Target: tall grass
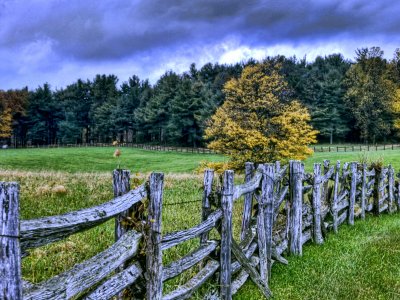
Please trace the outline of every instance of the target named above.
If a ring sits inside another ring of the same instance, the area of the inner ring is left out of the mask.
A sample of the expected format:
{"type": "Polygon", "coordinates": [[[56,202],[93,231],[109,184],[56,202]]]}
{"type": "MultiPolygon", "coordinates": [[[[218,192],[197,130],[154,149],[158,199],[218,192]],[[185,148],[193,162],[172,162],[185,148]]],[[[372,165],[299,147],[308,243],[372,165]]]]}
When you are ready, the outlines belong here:
{"type": "MultiPolygon", "coordinates": [[[[342,226],[338,235],[330,235],[323,246],[308,245],[304,249],[303,257],[289,257],[289,266],[274,265],[270,284],[276,299],[400,299],[400,242],[400,215],[396,215],[377,218],[369,218],[353,227],[342,226]]],[[[0,181],[18,181],[21,186],[21,215],[24,220],[63,213],[103,203],[113,198],[111,170],[117,166],[110,148],[91,149],[71,152],[58,149],[22,150],[0,151],[0,181]],[[47,168],[51,170],[59,169],[64,171],[39,171],[47,168]],[[89,159],[92,154],[95,158],[89,159]]],[[[39,282],[69,269],[75,264],[87,259],[110,246],[114,241],[114,221],[110,220],[104,224],[87,231],[73,235],[64,241],[33,250],[30,256],[23,259],[23,278],[33,282],[39,282]]],[[[163,213],[163,233],[188,228],[200,223],[201,211],[202,176],[190,174],[166,174],[163,213]],[[176,203],[191,201],[186,204],[176,203]]],[[[193,155],[162,156],[159,152],[144,151],[144,156],[139,156],[140,152],[127,153],[122,149],[127,161],[135,163],[122,163],[122,167],[136,166],[135,171],[142,170],[146,172],[152,170],[168,171],[170,167],[177,172],[192,172],[195,168],[194,163],[185,166],[185,160],[195,160],[193,155]],[[158,155],[168,160],[161,162],[156,160],[158,155]]],[[[320,162],[324,159],[347,161],[361,160],[362,153],[328,153],[317,153],[306,161],[306,169],[311,170],[313,162],[320,162]]],[[[199,245],[198,238],[165,251],[163,258],[164,265],[181,257],[199,245]]],[[[372,161],[383,156],[385,164],[392,163],[396,170],[400,170],[400,150],[367,153],[372,161]]],[[[235,298],[240,299],[262,299],[258,290],[249,280],[235,298]]],[[[196,272],[195,268],[166,283],[164,290],[167,292],[184,283],[196,272]]],[[[238,238],[243,203],[240,201],[234,204],[234,234],[238,238]]],[[[148,178],[148,174],[140,173],[133,173],[133,183],[139,184],[148,178]]],[[[218,287],[209,283],[193,298],[200,298],[205,290],[218,287]]],[[[218,234],[212,231],[211,238],[218,238],[218,234]]],[[[217,160],[223,158],[216,156],[212,157],[217,160]]],[[[200,155],[199,160],[207,157],[200,155]]],[[[237,181],[244,180],[240,176],[237,181]]]]}

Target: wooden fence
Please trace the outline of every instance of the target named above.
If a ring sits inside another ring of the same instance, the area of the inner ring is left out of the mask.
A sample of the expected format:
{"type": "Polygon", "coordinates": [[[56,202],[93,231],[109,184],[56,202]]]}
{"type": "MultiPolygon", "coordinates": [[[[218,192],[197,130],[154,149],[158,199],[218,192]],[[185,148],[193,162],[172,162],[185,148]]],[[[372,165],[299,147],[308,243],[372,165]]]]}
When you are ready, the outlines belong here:
{"type": "MultiPolygon", "coordinates": [[[[60,144],[38,145],[26,146],[17,148],[46,148],[44,149],[53,148],[76,148],[99,147],[129,147],[141,149],[150,150],[170,152],[194,153],[201,154],[214,154],[218,152],[207,148],[193,147],[183,147],[171,146],[157,145],[147,144],[125,143],[119,143],[118,145],[114,145],[111,143],[93,143],[71,144],[64,144],[58,143],[60,144]]],[[[15,148],[11,146],[10,148],[15,148]]]]}
{"type": "Polygon", "coordinates": [[[382,145],[354,145],[322,146],[314,146],[310,147],[315,151],[313,152],[345,152],[366,151],[374,151],[391,150],[400,149],[400,144],[384,144],[382,145]]]}
{"type": "Polygon", "coordinates": [[[19,189],[17,183],[0,183],[0,207],[1,211],[0,294],[5,299],[68,299],[78,296],[83,299],[109,299],[116,295],[121,300],[123,290],[129,290],[131,297],[153,299],[186,299],[208,280],[216,281],[219,290],[213,296],[220,299],[230,299],[249,278],[256,284],[266,298],[272,295],[268,285],[273,263],[289,263],[282,255],[286,253],[301,255],[303,246],[308,240],[321,245],[328,231],[337,232],[340,225],[346,222],[353,226],[355,218],[365,218],[367,214],[393,213],[400,210],[400,186],[395,181],[393,168],[376,166],[375,170],[356,162],[342,164],[338,161],[334,167],[327,160],[322,164],[314,164],[313,173],[305,173],[303,163],[291,160],[289,165],[281,167],[280,163],[259,165],[255,170],[253,163],[245,163],[245,184],[234,185],[234,171],[225,171],[219,188],[212,185],[216,181],[213,170],[205,170],[202,206],[202,222],[195,227],[162,235],[163,173],[152,173],[148,182],[131,191],[129,181],[130,171],[118,170],[113,172],[114,199],[102,205],[61,215],[31,220],[19,220],[19,189]],[[100,224],[114,217],[116,221],[115,232],[116,242],[107,250],[61,274],[39,284],[33,284],[23,281],[21,275],[21,258],[29,254],[27,250],[63,239],[72,234],[100,224]],[[194,238],[199,238],[200,243],[198,248],[168,265],[162,265],[163,251],[194,238]],[[187,282],[168,294],[163,293],[163,283],[189,269],[199,265],[203,267],[187,282]],[[239,241],[235,239],[232,228],[232,214],[233,208],[244,195],[242,223],[239,241]],[[220,234],[218,240],[209,240],[209,233],[215,227],[220,234]],[[147,217],[142,211],[147,208],[147,217]]]}

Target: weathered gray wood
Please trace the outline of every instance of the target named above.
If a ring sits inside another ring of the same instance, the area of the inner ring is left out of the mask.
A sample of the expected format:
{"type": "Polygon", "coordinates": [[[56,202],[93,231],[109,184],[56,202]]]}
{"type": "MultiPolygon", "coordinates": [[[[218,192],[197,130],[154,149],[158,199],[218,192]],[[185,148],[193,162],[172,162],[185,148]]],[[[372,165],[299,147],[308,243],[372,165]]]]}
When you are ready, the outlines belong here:
{"type": "Polygon", "coordinates": [[[394,191],[395,187],[394,186],[394,170],[392,166],[390,165],[389,164],[388,173],[388,191],[389,195],[388,208],[388,212],[391,213],[394,211],[394,191]]]}
{"type": "Polygon", "coordinates": [[[380,193],[379,191],[381,184],[382,170],[376,169],[375,172],[375,181],[373,195],[373,211],[375,215],[379,215],[380,213],[380,193]]]}
{"type": "Polygon", "coordinates": [[[162,237],[162,241],[161,250],[166,250],[185,241],[196,237],[205,232],[209,231],[216,226],[217,222],[222,216],[222,209],[218,209],[210,214],[207,219],[207,220],[194,227],[185,230],[169,233],[162,237]]]}
{"type": "Polygon", "coordinates": [[[367,171],[368,172],[366,163],[364,163],[362,169],[363,170],[362,177],[361,197],[361,218],[364,219],[365,219],[365,214],[367,202],[368,181],[367,171]]]}
{"type": "Polygon", "coordinates": [[[344,209],[348,207],[349,207],[349,201],[345,199],[344,200],[340,202],[337,206],[337,212],[339,212],[344,209]]]}
{"type": "MultiPolygon", "coordinates": [[[[232,283],[232,295],[236,294],[238,291],[243,285],[247,280],[249,276],[245,269],[242,269],[235,279],[232,283]]],[[[255,256],[254,256],[250,258],[252,265],[255,266],[259,264],[259,258],[255,256]]]]}
{"type": "Polygon", "coordinates": [[[268,283],[261,278],[256,269],[252,264],[252,263],[245,255],[242,251],[238,244],[232,239],[232,251],[237,259],[240,263],[242,266],[250,276],[252,280],[257,286],[266,298],[268,298],[272,296],[272,294],[268,287],[268,283]]]}
{"type": "Polygon", "coordinates": [[[398,182],[397,183],[397,197],[396,201],[397,211],[400,211],[400,181],[398,182]]]}
{"type": "Polygon", "coordinates": [[[223,177],[222,196],[221,203],[223,214],[221,225],[220,267],[220,295],[222,300],[230,299],[232,298],[231,289],[231,256],[232,234],[232,215],[233,203],[234,181],[234,172],[230,170],[224,172],[223,177]]]}
{"type": "Polygon", "coordinates": [[[149,300],[161,300],[162,296],[162,279],[163,275],[161,242],[162,222],[162,211],[163,191],[164,173],[153,173],[150,175],[149,190],[149,202],[147,222],[148,230],[146,238],[146,298],[149,300]]]}
{"type": "Polygon", "coordinates": [[[338,231],[338,226],[337,222],[338,216],[338,211],[337,206],[339,202],[339,188],[340,180],[339,182],[340,176],[340,161],[337,161],[335,171],[334,183],[333,194],[332,206],[333,230],[336,234],[338,231]]]}
{"type": "Polygon", "coordinates": [[[388,209],[388,205],[386,202],[384,205],[380,206],[379,211],[379,213],[381,213],[387,210],[388,209]]]}
{"type": "Polygon", "coordinates": [[[289,166],[289,182],[290,198],[291,208],[290,217],[289,240],[289,247],[290,253],[297,255],[302,255],[302,214],[303,190],[304,164],[299,161],[290,161],[289,166]]]}
{"type": "Polygon", "coordinates": [[[233,201],[237,200],[237,199],[243,195],[253,191],[259,186],[262,175],[261,170],[262,165],[260,165],[257,169],[253,177],[250,181],[240,185],[234,186],[233,191],[233,201]]]}
{"type": "Polygon", "coordinates": [[[190,279],[189,281],[172,292],[166,295],[162,298],[163,300],[186,299],[190,297],[193,293],[196,290],[209,278],[216,272],[220,264],[214,260],[210,260],[200,272],[190,279]]]}
{"type": "MultiPolygon", "coordinates": [[[[266,222],[266,208],[267,194],[266,196],[267,191],[266,182],[263,177],[261,184],[262,186],[261,195],[258,199],[257,223],[258,248],[259,258],[260,258],[259,263],[260,275],[263,281],[268,281],[267,249],[267,245],[266,222]]],[[[263,172],[265,172],[265,167],[263,167],[263,172]]]]}
{"type": "Polygon", "coordinates": [[[0,182],[0,266],[0,298],[6,300],[18,300],[22,299],[21,257],[19,238],[19,184],[14,182],[8,183],[4,182],[0,182]]]}
{"type": "MultiPolygon", "coordinates": [[[[113,171],[113,190],[115,198],[123,195],[130,191],[130,170],[125,170],[117,169],[113,171]]],[[[115,225],[115,240],[117,241],[127,230],[127,228],[123,221],[128,217],[130,217],[133,208],[130,208],[125,211],[121,212],[120,214],[116,216],[115,225]]]]}
{"type": "Polygon", "coordinates": [[[124,211],[125,211],[148,195],[147,194],[144,184],[126,194],[101,205],[60,215],[30,220],[21,220],[21,246],[22,250],[38,247],[43,245],[63,239],[74,233],[91,228],[112,218],[124,211]]]}
{"type": "MultiPolygon", "coordinates": [[[[254,243],[251,243],[247,250],[245,250],[245,255],[248,259],[252,259],[251,258],[258,247],[258,245],[256,242],[252,242],[254,243]]],[[[241,269],[241,265],[240,262],[236,261],[234,261],[231,266],[232,275],[236,273],[241,269]]],[[[239,244],[239,246],[242,250],[243,248],[242,246],[241,248],[239,244]]],[[[259,264],[259,259],[258,262],[259,264]]]]}
{"type": "MultiPolygon", "coordinates": [[[[208,220],[207,219],[211,212],[211,203],[209,198],[211,194],[214,175],[214,170],[210,170],[208,169],[204,171],[203,189],[202,208],[202,221],[208,220]]],[[[200,237],[200,243],[203,244],[207,242],[209,236],[208,232],[204,232],[200,237]]]]}
{"type": "Polygon", "coordinates": [[[347,219],[348,211],[345,211],[338,217],[337,224],[339,226],[347,219]]]}
{"type": "Polygon", "coordinates": [[[280,182],[284,177],[288,168],[288,165],[284,165],[283,167],[280,166],[280,162],[278,161],[276,161],[275,164],[275,177],[274,179],[276,188],[279,190],[280,188],[280,182]]]}
{"type": "Polygon", "coordinates": [[[271,265],[272,243],[273,226],[274,214],[274,187],[275,169],[273,164],[265,164],[261,186],[262,192],[260,197],[265,197],[265,200],[261,202],[265,203],[265,209],[264,211],[265,215],[264,219],[265,237],[265,250],[266,256],[262,258],[261,255],[261,250],[260,253],[260,273],[261,279],[266,282],[264,283],[268,286],[269,279],[271,275],[271,271],[272,263],[271,265]],[[266,260],[262,262],[263,258],[266,260]]]}
{"type": "Polygon", "coordinates": [[[311,230],[307,230],[303,232],[302,238],[301,242],[303,246],[307,241],[309,241],[311,239],[312,235],[311,230]]]}
{"type": "MultiPolygon", "coordinates": [[[[115,198],[123,195],[130,191],[130,170],[115,169],[113,172],[113,190],[115,198]]],[[[115,242],[128,230],[128,226],[126,220],[127,218],[131,217],[133,210],[132,206],[129,209],[123,212],[116,216],[115,221],[115,242]]],[[[122,293],[116,296],[118,300],[122,299],[122,293]]],[[[118,272],[121,272],[124,267],[122,265],[118,272]]]]}
{"type": "Polygon", "coordinates": [[[24,300],[35,300],[39,299],[43,300],[47,299],[52,300],[63,299],[69,299],[77,295],[102,280],[124,262],[135,256],[138,250],[140,240],[142,235],[132,230],[128,232],[109,248],[86,261],[80,264],[75,265],[71,270],[56,276],[44,282],[35,285],[24,292],[24,300]]]}
{"type": "Polygon", "coordinates": [[[141,267],[139,263],[135,263],[128,267],[119,273],[118,273],[107,280],[89,294],[82,299],[89,300],[107,300],[111,298],[122,291],[126,288],[134,283],[143,272],[141,267]]]}
{"type": "MultiPolygon", "coordinates": [[[[241,240],[243,240],[247,231],[250,227],[250,223],[252,215],[253,203],[253,192],[250,192],[245,194],[244,199],[244,203],[242,220],[241,235],[241,240]]],[[[250,182],[254,168],[254,164],[251,162],[246,162],[245,165],[245,183],[246,183],[250,182]]]]}
{"type": "Polygon", "coordinates": [[[313,236],[315,244],[323,244],[323,239],[321,225],[321,200],[323,189],[323,184],[321,173],[321,164],[317,163],[314,163],[314,172],[313,195],[312,199],[313,213],[313,236]]]}
{"type": "Polygon", "coordinates": [[[279,213],[279,211],[280,207],[286,196],[289,190],[289,186],[284,186],[283,189],[281,189],[279,194],[278,195],[274,195],[274,223],[279,213]]]}
{"type": "Polygon", "coordinates": [[[186,270],[192,267],[199,262],[204,259],[213,251],[217,248],[218,244],[216,241],[208,241],[203,244],[198,248],[187,255],[163,268],[163,275],[162,280],[164,281],[171,278],[177,276],[186,270]]]}
{"type": "Polygon", "coordinates": [[[371,170],[366,172],[366,176],[370,177],[371,176],[375,176],[376,172],[375,174],[375,170],[373,167],[371,170]]]}
{"type": "Polygon", "coordinates": [[[375,182],[375,178],[373,178],[369,180],[367,186],[367,190],[373,189],[373,186],[375,182]]]}
{"type": "Polygon", "coordinates": [[[349,202],[349,206],[348,211],[349,209],[348,220],[348,224],[350,225],[354,225],[354,212],[356,195],[357,189],[356,191],[357,185],[357,162],[351,162],[350,164],[351,180],[350,191],[349,202]]]}

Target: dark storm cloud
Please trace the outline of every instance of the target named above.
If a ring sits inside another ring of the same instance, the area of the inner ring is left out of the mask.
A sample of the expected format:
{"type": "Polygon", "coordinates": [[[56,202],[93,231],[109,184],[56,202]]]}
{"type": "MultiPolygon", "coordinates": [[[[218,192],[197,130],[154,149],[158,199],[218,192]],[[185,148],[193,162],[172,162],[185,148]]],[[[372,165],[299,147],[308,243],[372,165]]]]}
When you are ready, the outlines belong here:
{"type": "MultiPolygon", "coordinates": [[[[39,82],[57,79],[59,84],[65,84],[62,77],[81,76],[93,77],[98,72],[114,72],[120,76],[128,73],[155,78],[168,68],[187,67],[190,62],[219,61],[230,61],[244,59],[252,55],[254,48],[260,56],[269,49],[301,49],[306,55],[316,44],[325,55],[337,51],[345,51],[343,46],[354,45],[352,49],[346,48],[347,54],[359,47],[375,45],[383,47],[387,44],[400,46],[400,17],[400,2],[385,0],[376,1],[358,0],[282,1],[234,0],[70,0],[0,0],[0,83],[7,86],[24,85],[35,85],[39,82]]],[[[291,55],[297,53],[273,53],[291,55]]]]}
{"type": "Polygon", "coordinates": [[[208,0],[190,1],[164,0],[160,1],[68,1],[6,1],[2,3],[0,38],[0,47],[13,47],[40,40],[50,39],[56,52],[77,59],[115,59],[161,48],[193,47],[200,43],[214,43],[228,36],[234,36],[253,45],[272,45],[281,41],[317,40],[345,34],[349,36],[353,34],[371,36],[383,33],[397,34],[400,27],[400,20],[397,16],[400,4],[390,1],[223,1],[208,0]]]}

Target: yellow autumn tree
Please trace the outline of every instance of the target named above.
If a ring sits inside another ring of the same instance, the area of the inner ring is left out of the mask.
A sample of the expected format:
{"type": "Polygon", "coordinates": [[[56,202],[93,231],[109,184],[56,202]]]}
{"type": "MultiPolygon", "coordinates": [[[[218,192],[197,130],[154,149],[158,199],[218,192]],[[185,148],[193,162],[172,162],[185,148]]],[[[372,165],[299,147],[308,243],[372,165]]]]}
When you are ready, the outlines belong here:
{"type": "Polygon", "coordinates": [[[0,112],[0,138],[8,138],[11,136],[12,130],[12,118],[11,109],[5,109],[4,111],[0,112]]]}
{"type": "Polygon", "coordinates": [[[205,131],[205,138],[210,141],[208,147],[230,157],[229,167],[239,170],[243,169],[245,161],[260,162],[271,162],[277,160],[286,161],[290,159],[303,159],[312,154],[312,150],[308,146],[316,141],[317,132],[309,124],[310,116],[306,108],[298,102],[289,99],[290,91],[284,78],[279,73],[279,66],[267,62],[245,67],[240,78],[228,81],[224,87],[225,101],[211,118],[205,131]]]}

